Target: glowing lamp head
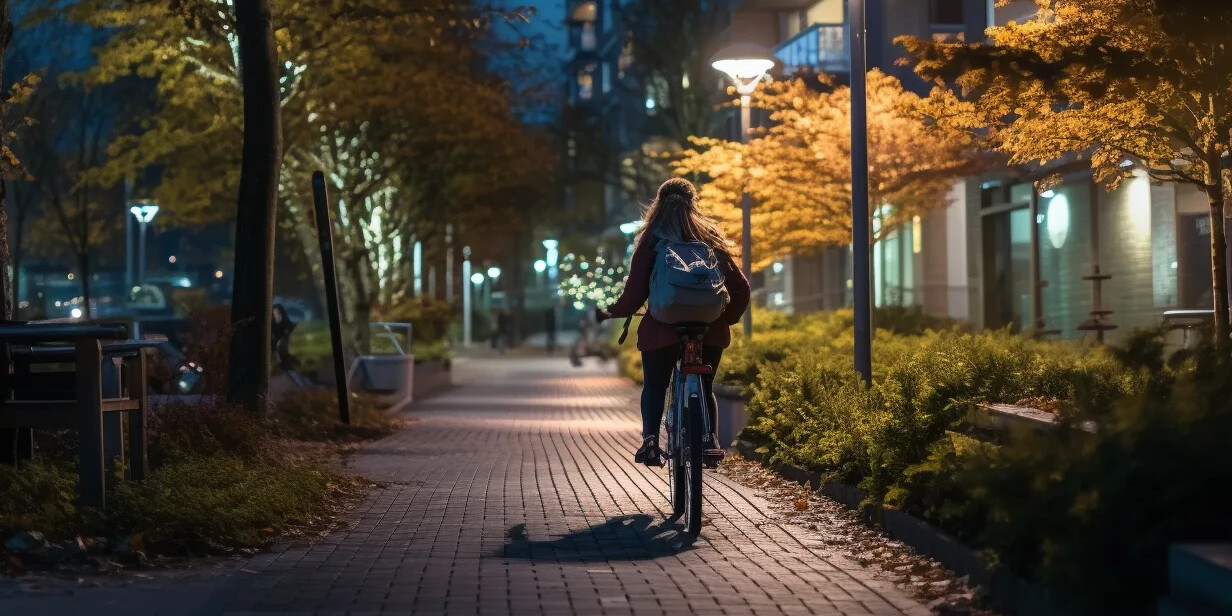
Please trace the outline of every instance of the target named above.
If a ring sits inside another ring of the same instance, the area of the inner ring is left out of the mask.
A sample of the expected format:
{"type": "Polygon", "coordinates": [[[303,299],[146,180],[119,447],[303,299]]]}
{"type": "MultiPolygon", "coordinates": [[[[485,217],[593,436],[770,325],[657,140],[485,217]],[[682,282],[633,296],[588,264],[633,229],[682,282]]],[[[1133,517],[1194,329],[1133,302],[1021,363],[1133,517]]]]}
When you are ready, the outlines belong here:
{"type": "Polygon", "coordinates": [[[487,271],[488,277],[495,279],[500,277],[501,271],[499,267],[490,267],[487,271]]]}
{"type": "Polygon", "coordinates": [[[484,275],[481,273],[474,273],[471,277],[471,282],[476,285],[481,285],[484,281],[484,275]]]}
{"type": "Polygon", "coordinates": [[[728,47],[719,52],[712,60],[712,67],[728,76],[733,82],[738,92],[742,95],[749,95],[755,90],[758,84],[775,65],[770,53],[760,46],[751,44],[737,44],[728,47]]]}
{"type": "Polygon", "coordinates": [[[149,203],[138,205],[130,207],[130,212],[140,223],[151,223],[159,210],[159,206],[149,203]]]}
{"type": "Polygon", "coordinates": [[[534,270],[538,273],[543,273],[547,268],[547,263],[543,259],[534,261],[534,270]]]}
{"type": "Polygon", "coordinates": [[[712,63],[713,68],[727,75],[734,81],[741,81],[755,79],[763,75],[773,68],[774,61],[764,58],[741,58],[739,59],[731,59],[717,60],[712,63]]]}
{"type": "Polygon", "coordinates": [[[631,222],[624,223],[619,226],[621,232],[626,235],[631,235],[637,232],[644,225],[643,221],[633,221],[631,222]]]}

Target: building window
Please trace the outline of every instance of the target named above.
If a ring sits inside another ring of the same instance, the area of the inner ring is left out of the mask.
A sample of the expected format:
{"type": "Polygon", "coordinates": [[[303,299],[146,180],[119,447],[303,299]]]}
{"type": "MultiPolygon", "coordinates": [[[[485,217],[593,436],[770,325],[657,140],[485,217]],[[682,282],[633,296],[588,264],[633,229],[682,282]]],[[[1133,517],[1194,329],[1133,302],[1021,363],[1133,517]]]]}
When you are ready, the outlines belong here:
{"type": "Polygon", "coordinates": [[[619,78],[623,79],[627,70],[633,63],[634,58],[633,53],[633,44],[630,36],[623,43],[622,50],[617,66],[619,78]]]}
{"type": "Polygon", "coordinates": [[[580,100],[590,100],[593,96],[594,79],[591,71],[585,69],[578,72],[577,79],[577,95],[580,100]]]}
{"type": "Polygon", "coordinates": [[[934,25],[957,26],[961,26],[965,25],[963,0],[931,0],[930,23],[934,25]]]}
{"type": "Polygon", "coordinates": [[[603,0],[603,17],[601,25],[603,32],[608,32],[612,29],[613,11],[612,6],[617,0],[603,0]]]}
{"type": "Polygon", "coordinates": [[[601,66],[601,70],[602,92],[606,94],[610,92],[612,88],[611,69],[610,63],[604,62],[601,66]]]}
{"type": "Polygon", "coordinates": [[[597,45],[597,41],[593,22],[587,22],[582,24],[579,44],[582,50],[587,51],[593,51],[597,45]]]}

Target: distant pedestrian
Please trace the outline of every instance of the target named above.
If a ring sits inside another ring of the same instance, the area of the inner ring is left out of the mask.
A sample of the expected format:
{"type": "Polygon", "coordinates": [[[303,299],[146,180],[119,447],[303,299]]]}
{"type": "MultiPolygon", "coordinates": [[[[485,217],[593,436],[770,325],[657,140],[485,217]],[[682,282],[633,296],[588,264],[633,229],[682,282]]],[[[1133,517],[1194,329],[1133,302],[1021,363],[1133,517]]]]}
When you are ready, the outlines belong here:
{"type": "Polygon", "coordinates": [[[511,328],[511,323],[510,316],[507,310],[498,310],[495,316],[495,331],[492,342],[493,348],[497,348],[502,355],[510,344],[511,328]]]}
{"type": "Polygon", "coordinates": [[[545,317],[546,351],[549,355],[554,354],[557,342],[556,337],[556,317],[554,308],[549,308],[544,313],[545,317]]]}
{"type": "Polygon", "coordinates": [[[285,372],[294,371],[298,366],[298,362],[291,353],[289,349],[290,337],[297,324],[290,319],[284,307],[280,304],[274,304],[272,309],[271,332],[271,346],[276,365],[285,372]]]}

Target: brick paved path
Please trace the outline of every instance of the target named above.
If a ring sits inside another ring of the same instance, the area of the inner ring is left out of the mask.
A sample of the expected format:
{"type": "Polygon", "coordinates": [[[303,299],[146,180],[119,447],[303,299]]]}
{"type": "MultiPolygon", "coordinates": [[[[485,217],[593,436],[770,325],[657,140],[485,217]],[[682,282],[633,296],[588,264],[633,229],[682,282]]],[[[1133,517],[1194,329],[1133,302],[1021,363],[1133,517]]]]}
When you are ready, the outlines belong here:
{"type": "Polygon", "coordinates": [[[314,544],[256,557],[196,606],[198,614],[631,614],[928,614],[927,610],[893,587],[877,581],[856,564],[825,551],[820,542],[769,519],[764,502],[714,472],[706,476],[707,518],[700,541],[681,549],[679,536],[662,522],[667,501],[665,472],[631,464],[629,458],[639,439],[634,387],[596,368],[570,369],[564,359],[459,359],[455,371],[459,387],[420,406],[410,427],[357,453],[350,463],[355,471],[386,484],[361,505],[350,527],[314,544]]]}

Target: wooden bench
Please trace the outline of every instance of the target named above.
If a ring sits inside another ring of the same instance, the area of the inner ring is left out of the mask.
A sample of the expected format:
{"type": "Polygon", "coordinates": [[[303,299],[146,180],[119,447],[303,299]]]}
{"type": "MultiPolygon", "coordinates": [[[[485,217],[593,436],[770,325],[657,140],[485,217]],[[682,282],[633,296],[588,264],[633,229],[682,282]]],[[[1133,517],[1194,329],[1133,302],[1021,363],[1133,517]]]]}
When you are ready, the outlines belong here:
{"type": "MultiPolygon", "coordinates": [[[[128,441],[127,466],[131,479],[143,479],[148,471],[146,448],[147,397],[146,350],[151,344],[142,342],[122,342],[103,345],[103,341],[124,341],[129,335],[125,325],[25,324],[0,324],[0,364],[8,368],[0,371],[0,432],[13,438],[16,445],[3,456],[14,463],[31,455],[33,429],[74,430],[79,434],[79,487],[80,505],[104,507],[108,458],[122,457],[124,440],[128,441]],[[38,371],[33,367],[71,363],[71,371],[38,371]],[[121,428],[123,415],[127,415],[127,431],[121,428]],[[114,369],[103,370],[106,358],[114,369]]],[[[10,443],[3,443],[0,448],[8,448],[10,443]]]]}

